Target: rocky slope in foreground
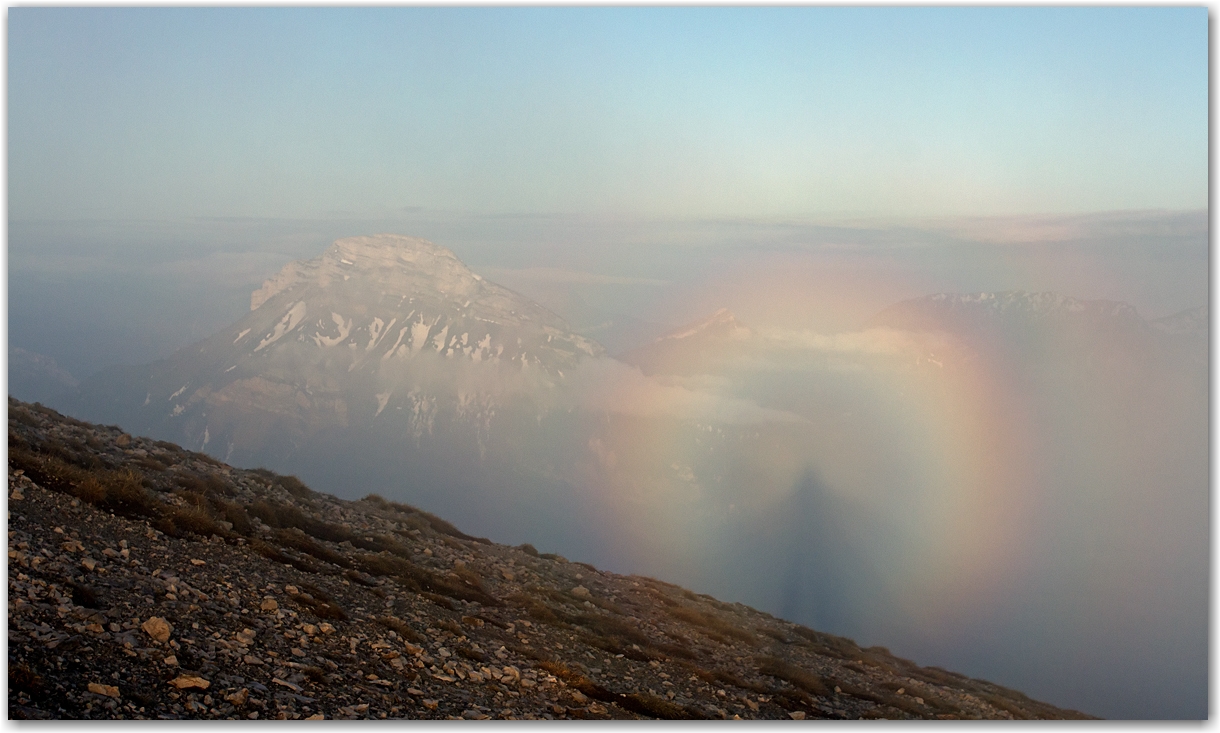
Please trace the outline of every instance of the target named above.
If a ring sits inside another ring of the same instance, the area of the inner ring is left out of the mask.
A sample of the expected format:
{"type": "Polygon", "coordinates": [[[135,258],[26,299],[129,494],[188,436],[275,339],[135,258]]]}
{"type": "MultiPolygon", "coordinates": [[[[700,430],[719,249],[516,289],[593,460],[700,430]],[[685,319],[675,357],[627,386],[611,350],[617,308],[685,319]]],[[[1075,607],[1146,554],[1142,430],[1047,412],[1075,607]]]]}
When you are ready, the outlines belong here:
{"type": "Polygon", "coordinates": [[[1083,715],[1039,703],[1013,691],[936,668],[921,668],[878,647],[869,648],[650,578],[609,573],[529,547],[508,547],[465,535],[434,515],[372,495],[354,503],[313,492],[292,477],[233,468],[199,453],[62,416],[50,409],[9,399],[9,706],[11,718],[345,718],[1075,718],[1083,715]]]}

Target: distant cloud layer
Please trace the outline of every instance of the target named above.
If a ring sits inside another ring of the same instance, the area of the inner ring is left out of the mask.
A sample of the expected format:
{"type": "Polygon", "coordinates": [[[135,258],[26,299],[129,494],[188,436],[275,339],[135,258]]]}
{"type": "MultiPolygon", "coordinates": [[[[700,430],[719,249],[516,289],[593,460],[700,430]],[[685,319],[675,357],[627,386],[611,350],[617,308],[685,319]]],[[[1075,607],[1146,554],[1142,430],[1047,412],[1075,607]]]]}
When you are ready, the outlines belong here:
{"type": "Polygon", "coordinates": [[[497,268],[489,268],[484,271],[487,277],[492,280],[503,279],[507,281],[520,280],[547,283],[561,283],[591,285],[649,285],[662,286],[669,283],[665,280],[650,278],[603,275],[580,271],[549,267],[518,268],[517,269],[497,268]]]}
{"type": "Polygon", "coordinates": [[[772,329],[761,333],[768,344],[774,348],[803,350],[818,353],[873,355],[894,355],[906,353],[914,354],[939,338],[933,335],[881,328],[833,334],[822,334],[809,331],[791,331],[772,329]]]}
{"type": "Polygon", "coordinates": [[[918,220],[910,223],[915,227],[942,232],[962,240],[993,244],[1039,243],[1108,239],[1132,239],[1152,237],[1206,237],[1208,230],[1208,210],[1201,209],[1188,211],[1123,211],[1068,215],[1040,215],[969,217],[918,220]]]}
{"type": "Polygon", "coordinates": [[[564,383],[571,390],[579,406],[586,410],[649,417],[662,416],[684,421],[741,424],[772,422],[786,423],[807,422],[804,418],[789,412],[761,407],[754,401],[712,391],[707,382],[668,380],[643,375],[638,369],[610,359],[591,359],[584,362],[564,383]]]}

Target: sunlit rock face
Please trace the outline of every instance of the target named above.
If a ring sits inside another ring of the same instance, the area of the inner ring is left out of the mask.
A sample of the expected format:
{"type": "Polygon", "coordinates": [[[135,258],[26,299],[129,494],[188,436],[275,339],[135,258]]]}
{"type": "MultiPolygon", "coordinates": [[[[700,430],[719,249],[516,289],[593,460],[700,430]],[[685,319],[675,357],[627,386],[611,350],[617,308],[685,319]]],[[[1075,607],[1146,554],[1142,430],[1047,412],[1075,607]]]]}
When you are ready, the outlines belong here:
{"type": "Polygon", "coordinates": [[[299,452],[322,431],[387,423],[389,431],[417,439],[462,424],[484,443],[498,412],[509,409],[514,395],[552,388],[583,359],[604,353],[599,344],[572,333],[559,317],[531,301],[472,272],[451,251],[422,239],[387,234],[340,239],[315,259],[291,263],[252,294],[250,314],[210,338],[143,369],[111,369],[84,386],[81,406],[85,414],[116,420],[237,462],[280,461],[299,452]]]}

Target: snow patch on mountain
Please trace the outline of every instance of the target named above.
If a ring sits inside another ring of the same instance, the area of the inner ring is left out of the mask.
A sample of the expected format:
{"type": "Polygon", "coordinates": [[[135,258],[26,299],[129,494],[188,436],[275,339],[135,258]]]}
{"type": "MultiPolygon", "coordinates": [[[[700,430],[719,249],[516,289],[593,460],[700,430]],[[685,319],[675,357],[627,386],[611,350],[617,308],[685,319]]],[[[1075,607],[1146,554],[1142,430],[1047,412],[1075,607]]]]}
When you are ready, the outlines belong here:
{"type": "Polygon", "coordinates": [[[411,338],[410,353],[414,354],[419,353],[427,342],[431,328],[435,325],[436,321],[430,324],[425,323],[423,314],[421,313],[418,321],[412,324],[411,329],[411,338]]]}
{"type": "Polygon", "coordinates": [[[271,334],[264,338],[254,350],[259,351],[278,340],[293,330],[300,324],[307,312],[307,307],[305,301],[297,301],[276,325],[271,334]]]}
{"type": "Polygon", "coordinates": [[[345,320],[339,313],[332,313],[331,316],[338,330],[338,335],[334,337],[326,337],[321,335],[321,333],[316,333],[313,338],[317,345],[323,347],[331,347],[345,340],[351,332],[352,324],[352,319],[345,320]]]}
{"type": "Polygon", "coordinates": [[[370,352],[391,328],[392,329],[398,318],[392,318],[389,324],[383,327],[384,323],[381,318],[375,317],[369,327],[370,340],[365,350],[370,352]]]}

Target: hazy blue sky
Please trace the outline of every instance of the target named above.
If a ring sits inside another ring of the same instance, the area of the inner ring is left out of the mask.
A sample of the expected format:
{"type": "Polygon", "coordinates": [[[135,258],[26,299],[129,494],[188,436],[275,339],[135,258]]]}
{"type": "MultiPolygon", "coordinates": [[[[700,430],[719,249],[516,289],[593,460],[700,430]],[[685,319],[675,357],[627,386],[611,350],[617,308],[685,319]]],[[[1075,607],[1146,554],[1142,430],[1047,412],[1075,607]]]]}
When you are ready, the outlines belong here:
{"type": "Polygon", "coordinates": [[[548,212],[656,217],[999,214],[1160,208],[1199,209],[1207,206],[1207,8],[643,8],[89,9],[17,7],[9,10],[9,219],[157,219],[196,216],[311,217],[386,216],[410,207],[469,212],[548,212]]]}

